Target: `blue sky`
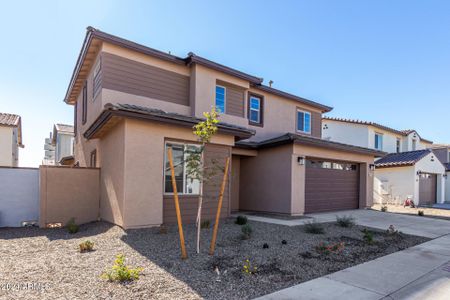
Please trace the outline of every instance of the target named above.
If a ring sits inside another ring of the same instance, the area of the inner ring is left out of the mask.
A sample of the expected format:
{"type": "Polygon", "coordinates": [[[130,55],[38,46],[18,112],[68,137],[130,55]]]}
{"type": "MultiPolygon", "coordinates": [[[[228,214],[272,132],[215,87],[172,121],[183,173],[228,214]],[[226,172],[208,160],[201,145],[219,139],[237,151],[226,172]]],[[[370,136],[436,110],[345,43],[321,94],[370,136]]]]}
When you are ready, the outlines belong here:
{"type": "Polygon", "coordinates": [[[274,87],[335,107],[330,115],[374,121],[399,129],[416,128],[422,136],[437,142],[450,142],[449,114],[450,104],[450,1],[380,1],[341,0],[337,1],[161,1],[79,1],[4,1],[0,13],[0,35],[2,39],[0,50],[0,111],[21,114],[25,149],[21,150],[20,162],[22,166],[38,166],[44,154],[43,143],[55,122],[73,123],[73,109],[62,101],[85,34],[85,28],[90,25],[110,33],[183,57],[190,51],[213,60],[274,82],[274,87]]]}

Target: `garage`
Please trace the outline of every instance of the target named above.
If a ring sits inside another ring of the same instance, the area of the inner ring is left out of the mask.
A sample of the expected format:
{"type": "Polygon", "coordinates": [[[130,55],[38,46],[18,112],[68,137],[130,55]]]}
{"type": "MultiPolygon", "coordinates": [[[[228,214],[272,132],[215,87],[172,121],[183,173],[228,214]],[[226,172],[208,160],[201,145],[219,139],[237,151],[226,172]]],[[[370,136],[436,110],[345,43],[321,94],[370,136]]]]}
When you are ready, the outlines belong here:
{"type": "Polygon", "coordinates": [[[436,203],[437,193],[437,175],[435,174],[423,173],[419,175],[419,205],[431,205],[436,203]]]}
{"type": "Polygon", "coordinates": [[[356,163],[341,162],[317,159],[306,159],[305,192],[305,213],[311,213],[342,210],[353,209],[359,208],[359,165],[356,163]]]}

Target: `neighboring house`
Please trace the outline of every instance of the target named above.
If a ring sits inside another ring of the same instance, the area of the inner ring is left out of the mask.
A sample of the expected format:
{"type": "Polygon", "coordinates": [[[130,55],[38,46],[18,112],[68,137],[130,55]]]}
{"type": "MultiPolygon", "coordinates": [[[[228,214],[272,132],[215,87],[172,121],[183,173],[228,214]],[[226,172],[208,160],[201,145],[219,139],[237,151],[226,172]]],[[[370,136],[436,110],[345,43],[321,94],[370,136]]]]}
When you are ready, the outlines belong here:
{"type": "Polygon", "coordinates": [[[389,153],[395,153],[422,150],[430,147],[433,142],[423,138],[414,130],[397,130],[377,123],[364,121],[329,117],[323,117],[323,128],[322,137],[325,139],[383,151],[389,153]]]}
{"type": "Polygon", "coordinates": [[[22,143],[22,137],[21,118],[19,115],[4,113],[0,113],[0,166],[11,167],[18,167],[19,163],[19,147],[22,148],[25,146],[22,143]]]}
{"type": "Polygon", "coordinates": [[[44,149],[44,157],[42,161],[42,165],[55,165],[55,147],[53,144],[52,132],[51,131],[48,138],[45,138],[44,149]]]}
{"type": "Polygon", "coordinates": [[[74,126],[70,125],[62,124],[54,124],[53,128],[53,132],[50,133],[50,137],[45,139],[44,149],[45,151],[45,155],[43,161],[43,165],[67,165],[73,162],[74,138],[74,126]]]}
{"type": "Polygon", "coordinates": [[[324,117],[322,137],[325,139],[383,151],[391,154],[381,159],[376,161],[374,197],[374,202],[379,203],[385,202],[401,204],[408,198],[412,199],[416,205],[421,205],[435,203],[441,203],[445,198],[445,178],[442,165],[427,148],[432,147],[432,141],[423,138],[414,130],[398,130],[377,123],[364,121],[339,118],[324,117]]]}
{"type": "Polygon", "coordinates": [[[431,205],[444,202],[445,198],[446,172],[445,168],[432,150],[428,149],[397,153],[392,153],[376,161],[375,182],[374,197],[376,202],[388,202],[396,204],[402,204],[408,198],[414,201],[415,205],[431,205]]]}
{"type": "MultiPolygon", "coordinates": [[[[65,103],[75,106],[75,163],[81,167],[100,167],[100,218],[129,229],[176,222],[170,174],[166,157],[168,147],[172,147],[176,165],[176,174],[183,222],[195,222],[199,185],[184,172],[183,156],[198,144],[191,128],[214,106],[221,111],[219,131],[205,151],[205,160],[207,164],[214,160],[223,164],[227,156],[231,158],[231,175],[226,187],[221,217],[229,216],[232,211],[247,210],[296,215],[313,212],[368,207],[373,203],[373,158],[386,154],[379,151],[321,139],[322,114],[331,111],[331,107],[290,94],[265,85],[262,79],[211,61],[191,53],[182,58],[147,47],[89,27],[66,94],[65,103]]],[[[211,220],[215,214],[221,176],[205,183],[204,218],[211,220]]]]}
{"type": "Polygon", "coordinates": [[[55,164],[60,165],[67,164],[64,162],[73,158],[74,142],[74,126],[70,125],[62,124],[55,124],[53,129],[52,140],[52,144],[55,148],[55,164]]]}
{"type": "Polygon", "coordinates": [[[439,160],[443,163],[445,168],[446,168],[445,187],[446,185],[445,192],[445,202],[450,203],[450,145],[446,144],[433,144],[432,149],[435,154],[439,160]]]}

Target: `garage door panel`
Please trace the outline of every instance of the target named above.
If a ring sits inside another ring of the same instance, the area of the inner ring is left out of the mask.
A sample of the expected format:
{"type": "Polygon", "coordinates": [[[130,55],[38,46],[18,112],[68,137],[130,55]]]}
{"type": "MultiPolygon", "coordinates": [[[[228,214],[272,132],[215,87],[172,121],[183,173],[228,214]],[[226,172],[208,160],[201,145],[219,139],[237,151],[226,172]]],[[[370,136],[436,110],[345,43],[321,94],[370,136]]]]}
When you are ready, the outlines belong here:
{"type": "MultiPolygon", "coordinates": [[[[305,212],[308,213],[329,211],[336,210],[355,209],[359,207],[359,171],[357,167],[356,170],[344,170],[329,168],[322,168],[320,162],[310,163],[309,160],[306,166],[305,191],[305,212]]],[[[327,162],[330,164],[334,165],[335,162],[327,162]]]]}
{"type": "Polygon", "coordinates": [[[428,174],[424,173],[426,174],[421,174],[419,180],[419,205],[431,205],[436,203],[437,193],[437,175],[435,174],[428,174]]]}

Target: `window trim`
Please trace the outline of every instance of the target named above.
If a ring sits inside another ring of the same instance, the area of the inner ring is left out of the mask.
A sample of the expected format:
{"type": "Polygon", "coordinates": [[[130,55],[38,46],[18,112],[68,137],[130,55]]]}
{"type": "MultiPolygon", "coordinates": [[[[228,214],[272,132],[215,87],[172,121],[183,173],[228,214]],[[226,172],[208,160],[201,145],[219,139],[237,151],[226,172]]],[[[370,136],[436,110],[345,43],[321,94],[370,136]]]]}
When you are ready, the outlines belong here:
{"type": "Polygon", "coordinates": [[[382,133],[376,132],[374,134],[374,147],[376,150],[383,151],[383,143],[384,145],[383,141],[384,139],[383,137],[384,135],[382,133]],[[377,136],[380,136],[381,138],[381,147],[377,147],[377,136]]]}
{"type": "Polygon", "coordinates": [[[401,153],[401,140],[400,138],[396,138],[396,149],[397,153],[401,153]]]}
{"type": "Polygon", "coordinates": [[[296,132],[304,134],[312,135],[312,113],[310,112],[297,107],[295,114],[296,114],[296,121],[295,128],[296,132]],[[298,129],[299,122],[298,113],[298,112],[302,112],[304,114],[303,121],[305,120],[305,115],[308,114],[309,114],[309,131],[303,131],[298,129]]]}
{"type": "Polygon", "coordinates": [[[86,122],[87,120],[87,97],[87,81],[85,81],[85,82],[82,89],[82,122],[83,126],[86,122]]]}
{"type": "MultiPolygon", "coordinates": [[[[167,144],[175,145],[179,145],[183,146],[183,154],[184,156],[185,147],[189,145],[200,147],[201,145],[198,143],[187,141],[186,142],[180,141],[175,141],[168,140],[164,141],[164,152],[163,173],[163,196],[171,196],[175,194],[172,192],[166,192],[165,167],[168,162],[167,151],[166,152],[167,144]]],[[[184,193],[186,185],[185,176],[186,169],[186,165],[184,163],[183,166],[183,191],[181,192],[177,190],[177,194],[180,196],[187,197],[197,197],[201,194],[199,192],[190,194],[184,193]]],[[[201,182],[198,184],[202,184],[201,182]]]]}
{"type": "Polygon", "coordinates": [[[215,101],[214,106],[216,109],[217,111],[217,87],[220,87],[224,89],[224,109],[223,113],[221,110],[219,113],[224,114],[226,114],[227,95],[227,88],[223,85],[217,84],[216,82],[215,91],[215,101]]]}
{"type": "Polygon", "coordinates": [[[247,120],[248,118],[249,125],[261,127],[264,127],[264,96],[262,95],[249,92],[247,96],[247,120]],[[260,103],[259,114],[259,121],[258,123],[251,120],[250,117],[250,111],[251,113],[250,105],[250,101],[252,97],[259,99],[260,103]]]}

